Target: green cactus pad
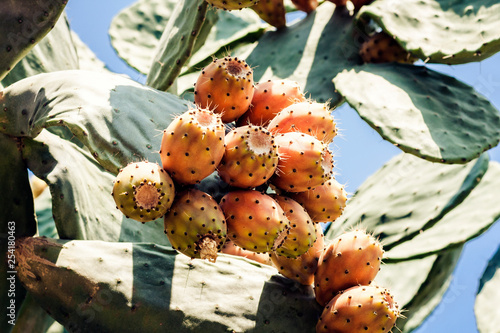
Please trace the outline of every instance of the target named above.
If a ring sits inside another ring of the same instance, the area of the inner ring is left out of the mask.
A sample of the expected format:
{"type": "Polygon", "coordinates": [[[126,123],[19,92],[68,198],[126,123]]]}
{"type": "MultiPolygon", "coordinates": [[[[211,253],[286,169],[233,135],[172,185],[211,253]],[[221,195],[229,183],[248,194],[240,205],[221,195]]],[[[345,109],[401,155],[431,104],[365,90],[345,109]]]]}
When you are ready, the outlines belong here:
{"type": "Polygon", "coordinates": [[[1,82],[7,86],[19,80],[36,74],[61,70],[74,69],[79,69],[79,61],[76,49],[72,41],[72,37],[66,15],[62,14],[53,29],[36,45],[31,50],[9,73],[1,82]]]}
{"type": "Polygon", "coordinates": [[[147,74],[150,69],[155,50],[170,16],[171,16],[177,2],[174,0],[140,0],[119,12],[113,19],[108,32],[110,37],[111,44],[119,56],[130,66],[143,74],[147,74]]]}
{"type": "Polygon", "coordinates": [[[497,0],[477,0],[473,1],[451,0],[409,0],[405,1],[377,0],[372,5],[362,7],[358,16],[364,20],[372,19],[399,42],[406,50],[428,62],[454,64],[481,61],[500,51],[500,5],[497,0]]]}
{"type": "MultiPolygon", "coordinates": [[[[149,73],[153,60],[155,50],[176,4],[176,0],[141,0],[123,10],[112,20],[109,32],[112,45],[119,56],[132,67],[144,74],[149,73]]],[[[236,44],[252,42],[262,35],[264,27],[257,15],[250,11],[241,12],[237,11],[217,11],[213,9],[209,9],[206,14],[206,18],[195,42],[191,58],[187,61],[186,66],[195,68],[204,66],[199,64],[202,60],[211,59],[212,55],[233,50],[236,44]]]]}
{"type": "Polygon", "coordinates": [[[45,128],[56,126],[69,128],[75,137],[85,145],[104,168],[116,175],[118,170],[132,161],[143,159],[159,162],[158,152],[161,141],[161,133],[176,115],[187,111],[189,103],[173,95],[148,88],[122,76],[105,73],[79,70],[42,74],[19,81],[5,89],[0,100],[0,108],[5,111],[0,114],[0,122],[6,126],[0,127],[0,131],[12,136],[35,137],[45,128]]]}
{"type": "MultiPolygon", "coordinates": [[[[299,83],[306,95],[322,103],[330,101],[331,106],[339,104],[342,100],[341,96],[336,92],[331,80],[346,67],[350,67],[360,62],[357,46],[354,39],[354,29],[351,16],[343,8],[337,7],[329,2],[325,2],[305,18],[297,23],[279,31],[269,31],[261,38],[252,51],[246,58],[247,62],[254,68],[254,78],[255,82],[271,79],[290,79],[299,83]]],[[[240,54],[234,54],[241,58],[240,54]]]]}
{"type": "Polygon", "coordinates": [[[146,79],[146,84],[156,89],[165,91],[171,87],[178,76],[181,72],[183,66],[192,54],[196,40],[202,28],[209,5],[205,0],[179,0],[176,5],[161,37],[149,72],[146,79]]]}
{"type": "Polygon", "coordinates": [[[488,168],[488,155],[484,154],[477,160],[464,165],[447,165],[428,162],[409,154],[400,154],[392,159],[366,180],[349,201],[343,214],[330,228],[325,234],[326,239],[332,239],[343,231],[353,227],[359,227],[366,228],[381,240],[385,250],[389,250],[396,245],[407,241],[415,237],[421,232],[433,227],[443,216],[462,202],[474,188],[481,179],[488,168]]]}
{"type": "Polygon", "coordinates": [[[384,138],[404,151],[431,161],[446,163],[464,163],[478,157],[484,151],[496,146],[500,140],[500,115],[497,109],[486,99],[469,86],[460,81],[422,66],[392,64],[368,64],[349,70],[345,70],[333,79],[337,89],[366,122],[384,138]]]}
{"type": "Polygon", "coordinates": [[[19,243],[19,277],[26,287],[46,310],[69,330],[120,332],[135,332],[140,331],[159,332],[170,330],[181,333],[188,332],[313,332],[321,309],[315,301],[312,286],[300,286],[283,277],[277,276],[277,269],[242,258],[221,254],[215,264],[202,260],[193,260],[181,255],[176,255],[173,249],[152,244],[138,243],[109,243],[97,241],[58,241],[29,238],[19,243]]]}
{"type": "Polygon", "coordinates": [[[36,139],[24,139],[23,156],[27,161],[28,167],[40,178],[48,183],[52,197],[52,214],[60,238],[73,239],[97,239],[109,241],[153,241],[159,244],[169,244],[163,234],[163,221],[159,219],[144,225],[126,217],[118,210],[111,194],[115,176],[102,168],[87,150],[44,129],[36,139]]]}
{"type": "MultiPolygon", "coordinates": [[[[407,318],[399,318],[395,325],[404,332],[410,332],[418,327],[422,327],[425,333],[425,327],[420,324],[430,315],[443,299],[445,293],[452,283],[453,273],[461,254],[462,246],[446,251],[437,257],[426,279],[420,286],[417,292],[411,301],[403,306],[404,311],[403,315],[407,318]]],[[[406,281],[407,285],[412,284],[412,281],[406,281]]]]}
{"type": "Polygon", "coordinates": [[[0,16],[0,80],[2,80],[13,67],[44,37],[54,26],[66,6],[67,0],[49,0],[45,1],[29,0],[18,0],[14,1],[3,1],[0,16]]]}
{"type": "Polygon", "coordinates": [[[500,164],[496,162],[490,162],[487,172],[479,183],[465,199],[465,200],[447,214],[431,228],[423,231],[410,241],[405,242],[391,249],[385,255],[391,260],[406,260],[410,258],[439,252],[446,248],[455,247],[466,242],[471,239],[478,236],[488,229],[500,216],[500,205],[498,205],[498,198],[500,198],[500,164]]]}
{"type": "Polygon", "coordinates": [[[476,297],[474,308],[475,315],[478,329],[480,333],[488,333],[497,331],[500,326],[500,318],[496,309],[498,308],[497,304],[500,296],[500,246],[490,260],[482,275],[476,297]]]}

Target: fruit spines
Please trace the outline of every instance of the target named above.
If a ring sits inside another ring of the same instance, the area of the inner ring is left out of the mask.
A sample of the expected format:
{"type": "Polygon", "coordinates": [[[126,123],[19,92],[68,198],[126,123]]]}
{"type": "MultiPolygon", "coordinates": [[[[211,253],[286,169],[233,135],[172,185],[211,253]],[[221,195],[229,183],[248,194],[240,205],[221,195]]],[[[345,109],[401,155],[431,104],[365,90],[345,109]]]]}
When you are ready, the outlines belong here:
{"type": "Polygon", "coordinates": [[[215,262],[217,257],[217,251],[219,253],[226,239],[227,227],[224,215],[218,204],[211,196],[204,192],[193,188],[189,188],[179,193],[171,208],[164,218],[164,230],[173,248],[182,253],[192,258],[208,259],[210,261],[215,262]]]}
{"type": "Polygon", "coordinates": [[[280,236],[285,229],[289,227],[289,222],[282,209],[277,202],[268,195],[259,192],[255,190],[236,190],[228,193],[221,199],[220,206],[223,211],[226,218],[228,230],[228,238],[243,249],[258,252],[269,252],[278,248],[283,240],[280,236]]]}
{"type": "Polygon", "coordinates": [[[285,234],[283,242],[279,248],[275,250],[276,254],[290,258],[296,258],[309,250],[316,241],[317,237],[315,225],[304,208],[299,203],[292,199],[285,196],[275,194],[271,196],[280,206],[283,210],[290,223],[290,225],[288,229],[284,231],[285,234]]]}
{"type": "Polygon", "coordinates": [[[244,188],[253,188],[266,183],[274,173],[278,164],[278,153],[276,144],[274,142],[274,136],[268,131],[262,127],[251,125],[236,127],[225,136],[225,152],[221,162],[218,167],[218,172],[222,180],[233,186],[244,188]]]}
{"type": "Polygon", "coordinates": [[[315,137],[326,144],[330,143],[337,134],[336,124],[330,110],[326,104],[310,101],[301,102],[293,104],[284,109],[275,116],[269,123],[268,128],[273,134],[292,132],[299,132],[306,133],[315,137]]]}
{"type": "Polygon", "coordinates": [[[347,194],[343,185],[342,185],[333,178],[331,178],[323,184],[307,191],[296,193],[289,193],[290,197],[300,203],[306,210],[309,214],[312,220],[317,223],[326,222],[334,222],[343,212],[347,203],[347,194]]]}
{"type": "Polygon", "coordinates": [[[372,236],[361,230],[354,230],[345,233],[334,239],[330,245],[325,249],[322,259],[319,264],[314,277],[314,284],[316,300],[321,305],[325,305],[342,290],[358,285],[369,285],[373,280],[379,271],[384,251],[381,244],[372,236]]]}
{"type": "Polygon", "coordinates": [[[305,101],[305,97],[300,86],[297,82],[285,79],[286,80],[270,80],[257,83],[255,86],[254,94],[250,105],[247,111],[238,119],[237,124],[240,126],[250,124],[261,126],[267,126],[272,119],[282,110],[292,104],[305,101]]]}
{"type": "Polygon", "coordinates": [[[162,138],[160,153],[163,168],[168,171],[172,178],[179,183],[184,184],[196,184],[216,170],[216,168],[220,162],[224,153],[224,143],[225,129],[220,116],[206,109],[194,108],[176,117],[164,131],[162,138]]]}
{"type": "Polygon", "coordinates": [[[325,307],[320,317],[316,326],[316,333],[334,333],[367,332],[377,333],[390,332],[394,326],[398,317],[400,317],[400,311],[397,304],[389,290],[385,288],[369,285],[371,286],[355,286],[346,290],[332,298],[325,307]]]}
{"type": "Polygon", "coordinates": [[[175,194],[175,186],[173,181],[167,172],[157,164],[145,161],[130,163],[119,172],[114,181],[112,195],[115,201],[117,208],[127,217],[142,222],[148,222],[154,220],[163,216],[171,206],[174,200],[175,194]]]}
{"type": "Polygon", "coordinates": [[[219,59],[215,59],[203,69],[199,76],[195,85],[194,99],[196,104],[203,108],[207,108],[221,115],[221,118],[224,123],[228,123],[234,121],[246,112],[250,105],[254,94],[253,70],[244,60],[236,57],[229,56],[219,59]]]}
{"type": "Polygon", "coordinates": [[[282,275],[303,285],[312,285],[314,281],[314,274],[321,259],[325,248],[324,241],[324,236],[320,225],[315,224],[316,240],[311,248],[305,253],[296,258],[288,258],[282,255],[278,255],[275,251],[271,252],[271,260],[273,264],[282,275]]]}
{"type": "Polygon", "coordinates": [[[279,161],[277,170],[271,180],[272,184],[287,192],[301,192],[309,190],[321,185],[331,177],[333,173],[333,160],[332,153],[328,150],[328,146],[317,139],[307,134],[298,132],[291,132],[275,135],[275,141],[278,146],[279,161]]]}

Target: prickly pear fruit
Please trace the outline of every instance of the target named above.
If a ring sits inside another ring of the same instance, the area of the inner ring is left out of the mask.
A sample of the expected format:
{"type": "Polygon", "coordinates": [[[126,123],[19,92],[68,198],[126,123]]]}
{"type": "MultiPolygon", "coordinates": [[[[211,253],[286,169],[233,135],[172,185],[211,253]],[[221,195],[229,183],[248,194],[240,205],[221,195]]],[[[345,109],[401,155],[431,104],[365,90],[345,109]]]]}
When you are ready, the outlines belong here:
{"type": "Polygon", "coordinates": [[[257,4],[251,7],[259,16],[263,20],[273,26],[279,29],[286,27],[286,21],[285,14],[286,12],[283,0],[260,0],[257,4]]]}
{"type": "Polygon", "coordinates": [[[307,13],[309,13],[315,10],[318,6],[318,0],[292,0],[292,2],[298,10],[303,11],[307,13]]]}
{"type": "Polygon", "coordinates": [[[289,195],[303,206],[309,214],[312,220],[317,223],[324,222],[333,222],[342,214],[347,202],[347,195],[344,187],[333,178],[331,178],[322,185],[318,186],[313,189],[307,191],[296,193],[290,193],[289,195]]]}
{"type": "Polygon", "coordinates": [[[296,132],[291,132],[277,135],[274,140],[278,146],[279,161],[277,170],[271,179],[271,183],[283,190],[290,192],[301,192],[306,191],[321,185],[332,176],[333,164],[332,155],[327,146],[317,139],[307,134],[296,132]]]}
{"type": "Polygon", "coordinates": [[[319,264],[314,277],[316,299],[319,304],[324,306],[341,291],[357,285],[367,285],[371,283],[379,271],[382,257],[384,252],[380,243],[372,236],[361,230],[353,230],[342,235],[333,240],[331,244],[324,251],[322,259],[319,264]]]}
{"type": "Polygon", "coordinates": [[[259,0],[206,0],[208,3],[217,8],[218,8],[226,10],[236,10],[253,6],[259,2],[259,0]]]}
{"type": "Polygon", "coordinates": [[[266,182],[274,173],[278,164],[278,156],[277,147],[274,142],[274,136],[268,131],[259,126],[247,125],[248,126],[236,127],[225,136],[226,149],[222,160],[218,167],[218,172],[222,180],[231,185],[243,188],[251,188],[256,187],[266,182]]]}
{"type": "Polygon", "coordinates": [[[314,281],[314,274],[320,261],[324,251],[324,236],[320,225],[315,224],[316,240],[312,247],[305,253],[296,258],[289,258],[279,255],[274,250],[271,254],[271,261],[281,274],[288,278],[298,282],[303,285],[312,285],[314,281]]]}
{"type": "Polygon", "coordinates": [[[163,216],[171,206],[174,200],[175,192],[175,187],[170,175],[157,164],[144,161],[129,164],[119,172],[114,181],[112,195],[115,201],[117,208],[127,217],[142,222],[146,222],[154,220],[163,216]]]}
{"type": "Polygon", "coordinates": [[[368,332],[375,333],[390,332],[400,314],[397,304],[389,290],[378,286],[354,286],[335,296],[326,306],[320,317],[316,327],[316,333],[337,333],[368,332]]]}
{"type": "Polygon", "coordinates": [[[221,200],[220,205],[226,218],[228,230],[228,238],[243,249],[258,252],[269,252],[280,247],[283,240],[280,236],[285,229],[289,227],[289,222],[282,209],[277,202],[268,195],[259,192],[254,190],[237,190],[228,193],[221,200]]]}
{"type": "Polygon", "coordinates": [[[331,142],[337,133],[336,124],[330,110],[329,109],[326,104],[308,101],[297,103],[291,105],[284,109],[275,116],[268,125],[268,129],[273,133],[302,132],[310,135],[327,144],[331,142]]]}
{"type": "Polygon", "coordinates": [[[226,239],[227,228],[224,215],[216,201],[208,194],[196,189],[191,188],[183,191],[177,196],[170,210],[165,216],[164,222],[165,232],[173,248],[186,255],[192,258],[208,259],[210,261],[215,262],[217,257],[217,252],[219,252],[226,239]]]}
{"type": "Polygon", "coordinates": [[[305,97],[298,83],[290,80],[270,80],[256,84],[253,97],[249,108],[241,118],[236,122],[240,126],[250,124],[262,126],[267,126],[270,121],[282,110],[292,104],[299,102],[305,101],[305,97]]]}
{"type": "Polygon", "coordinates": [[[223,58],[214,60],[202,70],[195,84],[195,103],[203,108],[208,108],[216,113],[220,114],[223,122],[227,123],[235,120],[245,113],[249,107],[253,97],[254,92],[253,69],[242,59],[228,56],[223,58]]]}
{"type": "Polygon", "coordinates": [[[164,131],[163,134],[160,153],[163,168],[168,171],[172,178],[176,181],[182,184],[193,184],[198,183],[203,179],[215,171],[217,166],[220,162],[224,153],[224,143],[225,129],[219,115],[215,114],[207,109],[192,109],[176,117],[164,131]]]}
{"type": "Polygon", "coordinates": [[[286,235],[282,244],[275,252],[276,254],[290,258],[296,258],[309,250],[315,242],[317,237],[315,225],[304,208],[299,203],[292,199],[281,195],[270,195],[280,206],[283,210],[290,223],[290,227],[283,232],[287,234],[286,235]]]}
{"type": "Polygon", "coordinates": [[[224,244],[220,252],[223,253],[242,257],[253,260],[262,264],[271,265],[270,255],[267,253],[258,253],[248,250],[244,250],[240,247],[235,244],[229,238],[224,244]]]}
{"type": "Polygon", "coordinates": [[[369,37],[366,41],[362,43],[359,54],[365,63],[378,63],[395,62],[413,64],[416,59],[400,45],[397,42],[393,37],[384,32],[379,32],[369,37]]]}

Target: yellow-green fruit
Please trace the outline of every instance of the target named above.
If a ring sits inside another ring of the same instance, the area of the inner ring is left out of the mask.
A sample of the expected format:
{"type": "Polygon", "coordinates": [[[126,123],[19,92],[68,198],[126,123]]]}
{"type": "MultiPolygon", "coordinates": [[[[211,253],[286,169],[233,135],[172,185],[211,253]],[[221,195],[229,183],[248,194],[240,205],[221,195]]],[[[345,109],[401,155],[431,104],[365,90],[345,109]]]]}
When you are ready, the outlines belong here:
{"type": "Polygon", "coordinates": [[[207,259],[212,262],[216,261],[217,255],[225,241],[227,229],[224,214],[215,200],[208,193],[192,188],[183,191],[177,195],[176,199],[171,208],[165,217],[164,222],[165,232],[173,248],[186,255],[192,258],[196,258],[207,259]]]}
{"type": "Polygon", "coordinates": [[[173,202],[175,194],[175,189],[173,181],[167,172],[157,164],[144,161],[129,164],[119,172],[114,182],[112,194],[117,207],[126,217],[142,222],[146,222],[154,220],[163,216],[171,206],[173,202]]]}

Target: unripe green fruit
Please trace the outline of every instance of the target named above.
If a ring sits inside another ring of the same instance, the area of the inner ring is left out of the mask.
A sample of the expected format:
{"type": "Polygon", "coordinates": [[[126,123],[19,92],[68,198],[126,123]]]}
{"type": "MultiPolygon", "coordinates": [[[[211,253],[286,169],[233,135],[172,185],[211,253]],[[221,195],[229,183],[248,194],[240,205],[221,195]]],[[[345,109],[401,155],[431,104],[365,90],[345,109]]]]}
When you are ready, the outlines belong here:
{"type": "Polygon", "coordinates": [[[163,216],[171,206],[173,202],[175,194],[175,189],[173,181],[167,172],[157,164],[145,161],[143,162],[131,163],[121,170],[115,179],[112,194],[118,209],[127,217],[142,222],[146,222],[154,220],[163,216]]]}

